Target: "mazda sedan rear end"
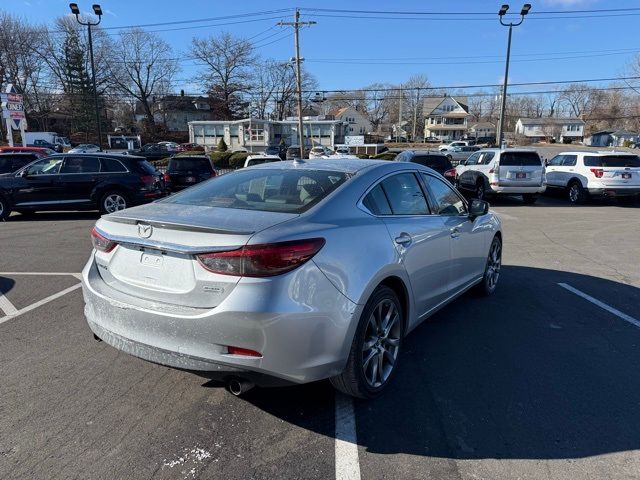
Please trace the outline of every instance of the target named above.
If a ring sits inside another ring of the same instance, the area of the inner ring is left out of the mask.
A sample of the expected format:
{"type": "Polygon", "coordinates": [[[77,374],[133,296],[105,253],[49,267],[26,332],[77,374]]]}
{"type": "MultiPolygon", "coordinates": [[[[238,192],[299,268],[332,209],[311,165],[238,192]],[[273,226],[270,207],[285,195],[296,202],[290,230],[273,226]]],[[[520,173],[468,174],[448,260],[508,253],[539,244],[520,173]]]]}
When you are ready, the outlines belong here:
{"type": "Polygon", "coordinates": [[[419,165],[363,160],[311,160],[260,165],[209,180],[153,204],[124,210],[100,218],[91,233],[94,251],[82,274],[86,321],[96,336],[118,349],[150,361],[183,369],[217,372],[236,394],[251,384],[301,383],[330,378],[338,389],[363,398],[374,398],[386,385],[395,369],[403,335],[455,296],[477,284],[491,294],[498,278],[501,248],[499,219],[489,213],[485,201],[470,206],[436,173],[419,165]],[[460,261],[451,262],[451,245],[455,240],[460,261]]]}

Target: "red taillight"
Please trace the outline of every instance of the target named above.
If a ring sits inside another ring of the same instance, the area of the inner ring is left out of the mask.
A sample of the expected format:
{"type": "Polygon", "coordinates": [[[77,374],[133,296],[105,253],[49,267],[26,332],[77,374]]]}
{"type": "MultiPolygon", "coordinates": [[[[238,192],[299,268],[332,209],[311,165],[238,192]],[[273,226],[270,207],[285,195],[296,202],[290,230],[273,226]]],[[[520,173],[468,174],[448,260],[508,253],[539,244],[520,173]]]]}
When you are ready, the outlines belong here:
{"type": "Polygon", "coordinates": [[[106,238],[99,233],[95,227],[91,231],[91,238],[93,246],[96,250],[107,253],[111,252],[117,245],[117,243],[106,238]]]}
{"type": "Polygon", "coordinates": [[[163,180],[166,182],[171,182],[171,178],[169,174],[167,173],[166,172],[163,176],[163,180]]]}
{"type": "Polygon", "coordinates": [[[454,169],[449,169],[444,172],[444,177],[449,178],[455,178],[456,176],[456,170],[454,169]]]}
{"type": "Polygon", "coordinates": [[[151,185],[155,183],[157,178],[156,176],[152,175],[141,175],[140,178],[141,182],[145,184],[146,185],[151,185]]]}
{"type": "Polygon", "coordinates": [[[217,172],[216,171],[212,171],[210,175],[210,178],[216,177],[217,176],[217,172]]]}
{"type": "Polygon", "coordinates": [[[269,244],[247,245],[237,250],[202,254],[196,256],[200,264],[206,269],[212,272],[225,275],[256,277],[266,277],[278,275],[293,270],[308,261],[326,244],[324,238],[314,238],[302,240],[269,244]]]}
{"type": "Polygon", "coordinates": [[[602,178],[605,170],[596,168],[591,168],[590,171],[594,174],[596,178],[602,178]]]}
{"type": "Polygon", "coordinates": [[[239,347],[229,346],[227,348],[228,350],[228,354],[234,355],[238,355],[254,357],[262,357],[262,354],[256,351],[239,347]]]}

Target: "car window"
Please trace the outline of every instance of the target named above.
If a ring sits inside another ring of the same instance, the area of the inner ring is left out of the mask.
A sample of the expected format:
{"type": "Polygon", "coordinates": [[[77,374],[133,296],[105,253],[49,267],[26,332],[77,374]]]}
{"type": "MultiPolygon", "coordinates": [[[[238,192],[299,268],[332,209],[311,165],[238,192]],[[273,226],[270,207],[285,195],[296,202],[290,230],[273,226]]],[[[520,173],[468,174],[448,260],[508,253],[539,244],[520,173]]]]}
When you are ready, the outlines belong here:
{"type": "Polygon", "coordinates": [[[588,167],[633,167],[637,168],[640,167],[640,157],[633,155],[604,155],[600,156],[584,156],[584,165],[588,167]]]}
{"type": "Polygon", "coordinates": [[[455,191],[446,183],[430,175],[422,174],[424,180],[434,202],[435,208],[434,213],[440,215],[455,216],[467,213],[467,208],[465,203],[455,191]]]}
{"type": "Polygon", "coordinates": [[[135,164],[137,168],[137,170],[141,172],[149,175],[153,175],[158,173],[154,166],[152,165],[147,161],[143,159],[144,160],[138,160],[135,164]]]}
{"type": "Polygon", "coordinates": [[[60,157],[52,158],[48,157],[46,158],[34,163],[28,167],[27,171],[27,175],[48,175],[55,174],[59,173],[60,167],[62,163],[62,158],[60,157]]]}
{"type": "Polygon", "coordinates": [[[101,172],[126,172],[127,170],[125,166],[119,161],[115,159],[109,158],[102,158],[101,161],[102,165],[101,172]]]}
{"type": "Polygon", "coordinates": [[[505,151],[507,152],[502,152],[500,157],[499,162],[501,166],[541,166],[541,161],[539,155],[535,152],[513,152],[505,151]]]}
{"type": "Polygon", "coordinates": [[[417,179],[413,173],[401,173],[388,178],[382,181],[382,186],[390,205],[393,215],[425,215],[429,213],[426,200],[417,179]]]}
{"type": "Polygon", "coordinates": [[[246,169],[221,176],[214,181],[203,183],[167,198],[164,202],[179,204],[208,206],[224,208],[293,213],[301,213],[320,201],[350,178],[345,172],[314,170],[246,169]]]}
{"type": "Polygon", "coordinates": [[[210,162],[208,158],[191,158],[180,157],[176,158],[172,158],[169,163],[167,171],[171,173],[187,172],[204,173],[210,173],[212,169],[210,162]]]}
{"type": "Polygon", "coordinates": [[[371,190],[366,196],[363,201],[363,205],[372,213],[376,215],[388,215],[392,214],[391,208],[384,192],[381,185],[379,184],[371,190]]]}
{"type": "Polygon", "coordinates": [[[478,162],[480,158],[481,153],[477,153],[470,155],[466,161],[465,165],[476,165],[478,162]]]}
{"type": "Polygon", "coordinates": [[[548,166],[562,166],[564,159],[564,155],[557,155],[551,159],[548,163],[548,166]]]}
{"type": "Polygon", "coordinates": [[[490,163],[494,158],[496,153],[492,152],[482,152],[481,151],[480,156],[479,164],[486,165],[490,163]]]}
{"type": "Polygon", "coordinates": [[[577,155],[563,155],[563,159],[562,166],[575,166],[577,161],[577,155]]]}
{"type": "Polygon", "coordinates": [[[96,157],[75,157],[71,156],[65,158],[60,173],[65,174],[96,173],[100,171],[100,160],[96,157]]]}

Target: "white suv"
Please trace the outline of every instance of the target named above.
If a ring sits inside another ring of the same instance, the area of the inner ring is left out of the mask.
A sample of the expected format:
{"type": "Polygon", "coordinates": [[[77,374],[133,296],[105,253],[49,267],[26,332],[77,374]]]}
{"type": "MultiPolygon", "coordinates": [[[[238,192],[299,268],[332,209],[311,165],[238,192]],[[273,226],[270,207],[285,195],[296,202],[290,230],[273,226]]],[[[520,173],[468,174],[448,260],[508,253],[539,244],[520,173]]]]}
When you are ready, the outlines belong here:
{"type": "Polygon", "coordinates": [[[467,160],[456,167],[456,182],[459,189],[473,192],[477,198],[482,199],[490,195],[505,194],[514,195],[522,195],[523,201],[528,204],[532,204],[537,200],[538,194],[543,193],[546,187],[543,162],[535,150],[519,149],[499,149],[483,149],[469,156],[467,160]]]}
{"type": "Polygon", "coordinates": [[[470,141],[454,141],[449,144],[443,145],[442,145],[437,149],[440,151],[446,151],[451,150],[455,147],[460,147],[469,146],[470,141]]]}
{"type": "Polygon", "coordinates": [[[548,163],[546,169],[547,186],[551,189],[564,189],[570,202],[575,204],[584,203],[591,196],[609,196],[616,197],[636,195],[640,194],[640,158],[635,154],[623,152],[604,152],[577,151],[561,153],[552,158],[548,163]]]}

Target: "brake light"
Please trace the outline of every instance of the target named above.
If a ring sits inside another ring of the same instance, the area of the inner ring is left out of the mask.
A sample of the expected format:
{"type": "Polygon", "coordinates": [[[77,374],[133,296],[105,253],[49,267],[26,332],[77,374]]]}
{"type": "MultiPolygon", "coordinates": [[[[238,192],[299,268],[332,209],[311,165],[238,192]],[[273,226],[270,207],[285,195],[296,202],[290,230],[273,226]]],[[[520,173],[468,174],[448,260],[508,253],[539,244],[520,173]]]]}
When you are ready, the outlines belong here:
{"type": "Polygon", "coordinates": [[[102,236],[97,230],[95,226],[91,231],[91,238],[93,246],[96,250],[106,253],[111,252],[117,245],[117,243],[108,239],[102,236]]]}
{"type": "Polygon", "coordinates": [[[449,178],[455,178],[456,176],[456,170],[454,169],[449,169],[444,172],[444,177],[449,178]]]}
{"type": "Polygon", "coordinates": [[[256,351],[239,347],[229,346],[227,348],[228,350],[228,354],[234,355],[238,355],[254,357],[262,357],[262,354],[256,351]]]}
{"type": "Polygon", "coordinates": [[[166,182],[171,182],[171,178],[169,174],[167,173],[166,172],[163,176],[163,180],[166,182]]]}
{"type": "Polygon", "coordinates": [[[210,177],[211,178],[212,178],[217,176],[217,172],[215,170],[211,172],[210,177]]]}
{"type": "Polygon", "coordinates": [[[590,171],[594,174],[596,178],[602,178],[604,173],[604,171],[603,169],[595,168],[591,168],[590,171]]]}
{"type": "Polygon", "coordinates": [[[156,177],[152,175],[141,175],[140,178],[141,182],[146,185],[152,185],[155,183],[156,179],[156,177]]]}
{"type": "Polygon", "coordinates": [[[326,240],[322,238],[309,239],[269,244],[248,245],[236,250],[195,255],[198,261],[206,270],[219,274],[227,275],[253,277],[270,277],[292,271],[309,260],[324,246],[326,240]]]}

